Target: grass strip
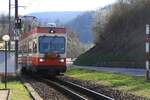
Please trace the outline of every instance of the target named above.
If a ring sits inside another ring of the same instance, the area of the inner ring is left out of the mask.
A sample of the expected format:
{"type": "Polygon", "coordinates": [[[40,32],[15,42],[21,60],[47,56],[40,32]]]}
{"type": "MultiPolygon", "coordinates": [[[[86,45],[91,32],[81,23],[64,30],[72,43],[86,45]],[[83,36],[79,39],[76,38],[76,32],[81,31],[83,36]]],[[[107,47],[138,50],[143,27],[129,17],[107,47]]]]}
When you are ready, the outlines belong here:
{"type": "Polygon", "coordinates": [[[126,75],[118,73],[113,73],[100,71],[96,71],[90,70],[79,68],[69,67],[66,73],[66,74],[72,77],[73,77],[84,80],[90,80],[95,81],[99,84],[111,87],[112,88],[126,92],[128,92],[134,94],[138,96],[142,96],[145,97],[150,98],[150,81],[146,81],[145,78],[146,77],[142,77],[126,75]]]}
{"type": "MultiPolygon", "coordinates": [[[[16,76],[11,76],[13,77],[8,77],[7,80],[7,88],[10,89],[11,92],[9,97],[10,99],[11,100],[30,100],[31,99],[28,93],[28,92],[23,85],[16,76]]],[[[5,84],[2,78],[2,82],[0,84],[0,89],[4,89],[5,88],[5,84]]]]}

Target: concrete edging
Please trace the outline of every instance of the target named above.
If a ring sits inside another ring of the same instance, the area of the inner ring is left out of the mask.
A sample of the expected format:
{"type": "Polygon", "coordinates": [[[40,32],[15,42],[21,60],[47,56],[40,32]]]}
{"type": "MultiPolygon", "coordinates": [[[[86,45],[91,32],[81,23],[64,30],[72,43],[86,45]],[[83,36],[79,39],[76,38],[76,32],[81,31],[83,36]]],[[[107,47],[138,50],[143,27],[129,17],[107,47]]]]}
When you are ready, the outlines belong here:
{"type": "Polygon", "coordinates": [[[20,76],[19,77],[21,81],[24,85],[27,90],[29,91],[29,95],[35,100],[43,100],[39,95],[32,87],[27,81],[20,76]]]}
{"type": "Polygon", "coordinates": [[[10,98],[9,96],[10,96],[10,89],[0,89],[0,94],[2,90],[5,94],[2,93],[0,96],[0,100],[2,99],[3,100],[5,99],[5,100],[9,100],[10,98]],[[7,92],[6,92],[7,91],[7,92]],[[7,93],[7,94],[6,94],[7,93]]]}

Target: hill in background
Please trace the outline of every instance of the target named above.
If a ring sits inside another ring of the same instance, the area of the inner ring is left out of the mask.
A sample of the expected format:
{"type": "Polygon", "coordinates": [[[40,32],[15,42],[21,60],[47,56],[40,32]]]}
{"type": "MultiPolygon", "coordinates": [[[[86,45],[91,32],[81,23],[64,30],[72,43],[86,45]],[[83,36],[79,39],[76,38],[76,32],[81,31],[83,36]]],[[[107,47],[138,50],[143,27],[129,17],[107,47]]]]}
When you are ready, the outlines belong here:
{"type": "Polygon", "coordinates": [[[58,22],[62,24],[64,24],[72,20],[78,16],[79,15],[83,13],[84,12],[78,11],[63,11],[65,12],[59,11],[61,12],[57,11],[59,12],[40,12],[28,14],[28,15],[32,16],[36,16],[41,22],[53,23],[51,22],[55,23],[53,22],[58,22]]]}

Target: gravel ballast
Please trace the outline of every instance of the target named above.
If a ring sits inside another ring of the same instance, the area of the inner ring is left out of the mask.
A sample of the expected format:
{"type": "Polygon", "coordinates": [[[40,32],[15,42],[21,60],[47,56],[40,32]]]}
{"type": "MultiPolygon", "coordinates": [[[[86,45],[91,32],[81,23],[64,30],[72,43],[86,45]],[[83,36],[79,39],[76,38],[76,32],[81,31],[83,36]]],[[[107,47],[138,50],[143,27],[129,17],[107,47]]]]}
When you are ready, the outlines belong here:
{"type": "Polygon", "coordinates": [[[39,94],[42,99],[43,97],[43,100],[70,100],[58,91],[54,89],[50,86],[42,82],[34,80],[34,79],[29,78],[27,79],[28,83],[30,83],[34,90],[39,94]]]}

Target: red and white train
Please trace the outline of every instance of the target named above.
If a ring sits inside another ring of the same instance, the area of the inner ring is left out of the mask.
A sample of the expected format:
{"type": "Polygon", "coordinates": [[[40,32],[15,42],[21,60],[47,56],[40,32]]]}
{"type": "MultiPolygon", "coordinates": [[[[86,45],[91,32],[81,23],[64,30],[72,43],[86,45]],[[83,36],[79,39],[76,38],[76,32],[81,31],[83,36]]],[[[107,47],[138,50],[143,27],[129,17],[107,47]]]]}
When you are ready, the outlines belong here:
{"type": "Polygon", "coordinates": [[[32,31],[25,33],[24,32],[21,36],[19,42],[19,61],[23,69],[29,70],[35,72],[40,72],[48,74],[57,74],[62,73],[66,71],[66,54],[67,36],[65,28],[63,28],[51,26],[52,27],[36,27],[30,30],[32,31]]]}

